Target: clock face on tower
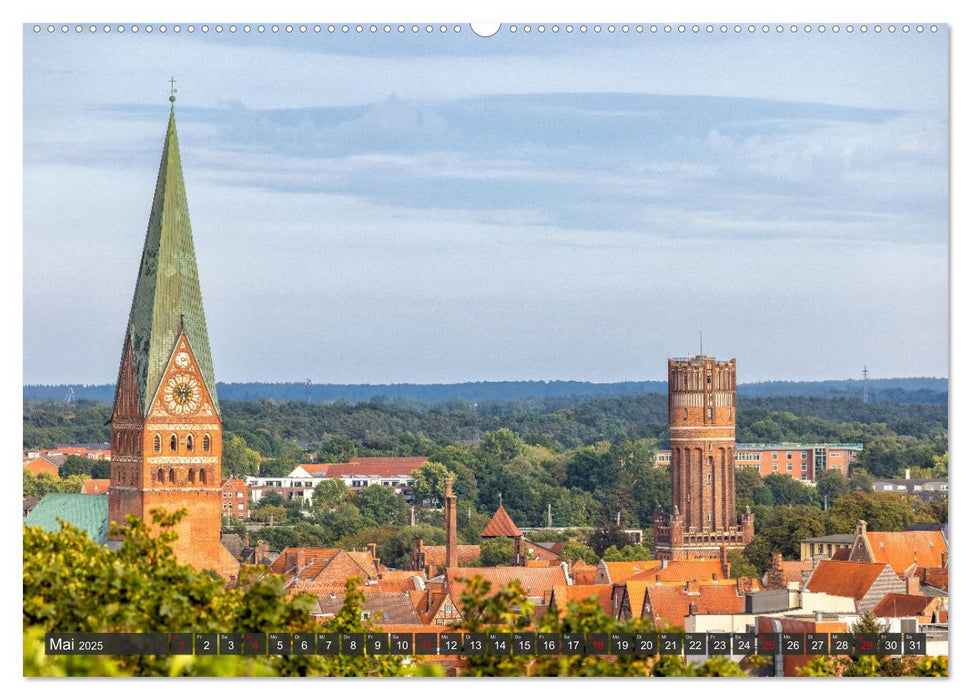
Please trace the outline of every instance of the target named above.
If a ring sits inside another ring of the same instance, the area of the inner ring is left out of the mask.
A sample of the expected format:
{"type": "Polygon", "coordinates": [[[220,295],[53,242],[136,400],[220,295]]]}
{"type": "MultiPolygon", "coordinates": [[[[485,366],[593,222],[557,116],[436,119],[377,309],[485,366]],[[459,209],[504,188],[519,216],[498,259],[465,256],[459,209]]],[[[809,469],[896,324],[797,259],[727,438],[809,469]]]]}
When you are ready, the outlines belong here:
{"type": "Polygon", "coordinates": [[[166,408],[170,413],[181,416],[190,414],[196,411],[200,405],[201,390],[198,380],[189,374],[177,374],[170,377],[167,381],[164,389],[163,398],[166,408]]]}

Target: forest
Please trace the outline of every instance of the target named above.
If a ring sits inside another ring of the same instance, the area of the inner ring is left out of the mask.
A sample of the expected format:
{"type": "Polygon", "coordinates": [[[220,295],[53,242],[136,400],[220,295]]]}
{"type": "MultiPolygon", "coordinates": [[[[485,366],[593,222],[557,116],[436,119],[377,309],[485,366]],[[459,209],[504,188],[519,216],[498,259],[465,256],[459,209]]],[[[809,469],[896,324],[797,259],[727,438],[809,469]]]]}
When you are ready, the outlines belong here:
{"type": "MultiPolygon", "coordinates": [[[[338,400],[354,403],[370,401],[379,396],[394,399],[409,399],[431,404],[456,400],[474,403],[485,401],[518,401],[526,399],[603,397],[666,392],[666,382],[654,380],[605,383],[559,380],[546,381],[488,381],[447,384],[321,384],[298,382],[267,383],[263,382],[217,383],[217,392],[222,399],[233,401],[299,401],[309,403],[325,403],[338,400]]],[[[743,383],[738,386],[740,396],[816,396],[826,398],[862,398],[865,384],[859,379],[817,381],[782,381],[743,383]]],[[[886,378],[867,380],[866,392],[873,402],[921,403],[947,403],[948,381],[943,378],[886,378]]],[[[26,385],[23,389],[24,401],[61,401],[69,397],[106,402],[113,401],[114,385],[26,385]]]]}
{"type": "MultiPolygon", "coordinates": [[[[429,405],[407,399],[381,398],[361,403],[223,402],[223,476],[283,476],[302,462],[346,462],[357,456],[426,456],[430,460],[416,474],[413,524],[410,503],[390,489],[375,485],[354,494],[321,484],[313,510],[269,495],[252,505],[250,527],[277,550],[288,545],[359,547],[375,541],[385,562],[406,566],[411,541],[419,535],[428,543],[441,543],[441,488],[446,476],[453,478],[459,502],[459,525],[463,542],[474,543],[500,502],[520,527],[544,527],[551,512],[553,527],[587,527],[573,554],[594,560],[602,556],[625,558],[646,556],[644,550],[629,548],[622,528],[645,529],[644,543],[650,544],[653,516],[670,507],[670,478],[667,470],[653,467],[653,451],[666,445],[667,398],[662,393],[603,398],[558,398],[470,403],[455,401],[429,405]]],[[[737,571],[764,570],[775,550],[796,557],[800,538],[852,531],[857,519],[867,519],[873,529],[898,530],[914,522],[946,522],[947,503],[927,504],[908,497],[872,493],[872,477],[896,477],[909,468],[914,476],[947,476],[948,420],[946,404],[863,403],[860,399],[807,397],[740,397],[737,424],[738,442],[859,442],[865,446],[850,477],[827,472],[817,485],[804,484],[783,475],[760,476],[753,470],[738,470],[737,507],[751,506],[756,514],[756,539],[736,562],[737,571]]],[[[26,402],[24,408],[24,447],[106,442],[110,405],[80,400],[74,404],[26,402]]],[[[108,465],[72,458],[60,478],[24,476],[25,495],[79,488],[79,474],[103,475],[108,465]]],[[[227,528],[244,532],[243,522],[227,522],[227,528]]]]}

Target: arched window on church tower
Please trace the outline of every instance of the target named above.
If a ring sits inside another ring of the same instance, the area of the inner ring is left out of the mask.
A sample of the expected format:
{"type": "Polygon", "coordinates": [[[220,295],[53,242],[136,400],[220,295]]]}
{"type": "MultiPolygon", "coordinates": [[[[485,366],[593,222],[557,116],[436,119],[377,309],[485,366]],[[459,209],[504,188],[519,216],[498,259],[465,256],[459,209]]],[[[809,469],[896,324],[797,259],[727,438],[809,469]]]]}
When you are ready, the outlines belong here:
{"type": "Polygon", "coordinates": [[[164,483],[164,470],[160,468],[157,472],[157,482],[160,483],[164,483]]]}
{"type": "Polygon", "coordinates": [[[206,470],[204,468],[200,470],[200,482],[205,485],[207,482],[206,470]]]}
{"type": "Polygon", "coordinates": [[[186,445],[187,451],[192,452],[194,448],[194,442],[193,437],[190,433],[186,439],[186,445]]]}
{"type": "Polygon", "coordinates": [[[161,438],[159,434],[155,434],[153,438],[153,448],[155,453],[161,452],[161,438]]]}
{"type": "Polygon", "coordinates": [[[172,434],[170,437],[169,444],[171,452],[176,452],[178,448],[178,440],[176,435],[172,434]]]}
{"type": "Polygon", "coordinates": [[[189,470],[189,475],[188,479],[190,484],[195,484],[196,478],[196,474],[195,470],[189,470]]]}
{"type": "Polygon", "coordinates": [[[209,435],[205,434],[203,438],[203,452],[209,452],[211,448],[211,439],[209,435]]]}
{"type": "Polygon", "coordinates": [[[169,483],[173,483],[174,484],[176,480],[176,473],[174,469],[175,468],[170,468],[169,473],[169,483]]]}

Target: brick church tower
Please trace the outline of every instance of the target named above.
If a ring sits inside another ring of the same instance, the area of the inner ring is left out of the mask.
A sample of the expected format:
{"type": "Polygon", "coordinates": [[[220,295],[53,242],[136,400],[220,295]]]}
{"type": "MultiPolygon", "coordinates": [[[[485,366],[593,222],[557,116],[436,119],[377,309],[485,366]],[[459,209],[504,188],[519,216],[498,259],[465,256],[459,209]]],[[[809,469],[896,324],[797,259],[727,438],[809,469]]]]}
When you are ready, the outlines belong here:
{"type": "Polygon", "coordinates": [[[184,507],[189,513],[177,526],[178,539],[172,545],[178,560],[200,570],[213,569],[228,581],[238,577],[239,564],[220,542],[221,507],[221,421],[181,166],[173,104],[171,110],[135,291],[124,340],[111,423],[111,471],[108,495],[110,521],[121,524],[131,514],[151,524],[151,511],[157,507],[171,513],[184,507]]]}
{"type": "Polygon", "coordinates": [[[672,511],[670,515],[655,517],[655,547],[658,558],[676,560],[720,557],[723,547],[738,548],[748,545],[754,533],[754,516],[746,512],[739,527],[735,506],[735,468],[734,464],[736,405],[736,360],[722,361],[702,355],[691,358],[677,358],[668,361],[668,388],[669,434],[671,449],[672,511]]]}

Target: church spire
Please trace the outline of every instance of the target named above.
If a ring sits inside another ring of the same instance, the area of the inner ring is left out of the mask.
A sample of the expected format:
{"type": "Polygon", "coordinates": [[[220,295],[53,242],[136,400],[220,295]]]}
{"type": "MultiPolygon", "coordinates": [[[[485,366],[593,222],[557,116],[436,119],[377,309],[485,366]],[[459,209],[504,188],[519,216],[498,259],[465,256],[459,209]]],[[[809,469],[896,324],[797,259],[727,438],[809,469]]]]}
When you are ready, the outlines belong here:
{"type": "Polygon", "coordinates": [[[154,196],[129,320],[125,354],[129,345],[134,362],[138,396],[143,417],[148,413],[180,334],[185,333],[214,406],[218,412],[215,380],[200,288],[178,142],[174,109],[175,95],[174,81],[170,96],[171,107],[154,196]]]}

